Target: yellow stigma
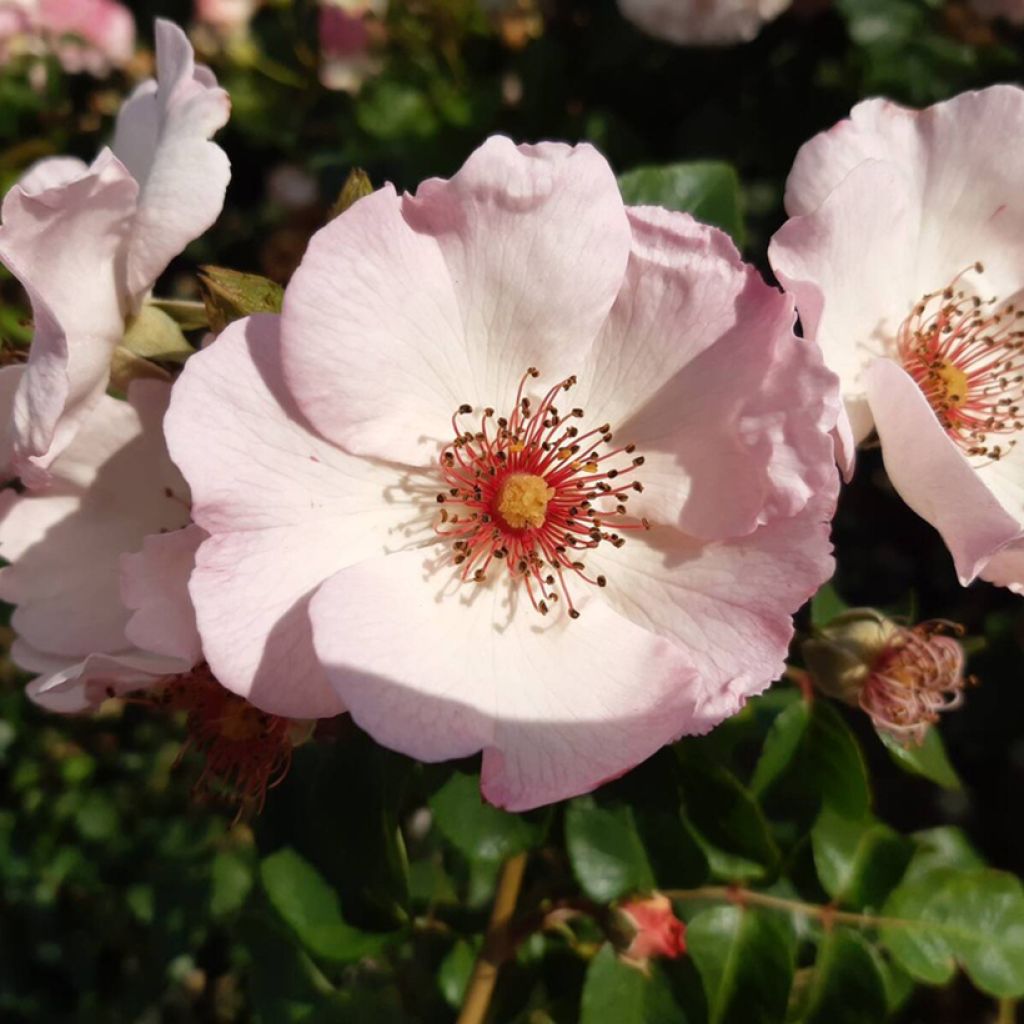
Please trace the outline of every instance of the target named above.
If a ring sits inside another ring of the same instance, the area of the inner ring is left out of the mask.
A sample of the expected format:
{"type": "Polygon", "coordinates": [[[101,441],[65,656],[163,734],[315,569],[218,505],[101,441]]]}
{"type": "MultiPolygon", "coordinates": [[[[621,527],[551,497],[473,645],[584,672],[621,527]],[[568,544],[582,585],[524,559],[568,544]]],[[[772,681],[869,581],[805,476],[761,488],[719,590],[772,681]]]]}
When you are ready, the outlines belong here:
{"type": "Polygon", "coordinates": [[[934,371],[944,390],[943,400],[951,406],[958,407],[964,404],[967,399],[968,381],[966,374],[959,367],[947,362],[942,362],[934,371]]]}
{"type": "Polygon", "coordinates": [[[527,526],[539,528],[544,524],[548,502],[554,496],[555,492],[542,477],[532,474],[517,474],[509,477],[502,487],[497,510],[508,526],[514,529],[521,529],[527,526]]]}

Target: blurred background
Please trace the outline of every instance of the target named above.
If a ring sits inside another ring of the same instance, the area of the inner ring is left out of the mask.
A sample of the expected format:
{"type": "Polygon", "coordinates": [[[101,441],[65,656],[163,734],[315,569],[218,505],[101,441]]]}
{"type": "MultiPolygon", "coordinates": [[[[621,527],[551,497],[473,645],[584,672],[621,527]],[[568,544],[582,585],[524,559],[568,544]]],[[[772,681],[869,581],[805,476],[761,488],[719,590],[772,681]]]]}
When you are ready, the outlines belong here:
{"type": "MultiPolygon", "coordinates": [[[[725,226],[767,276],[766,241],[783,221],[782,188],[798,146],[871,94],[921,106],[967,89],[1024,76],[1024,30],[972,3],[935,0],[798,0],[748,42],[697,49],[652,38],[626,20],[613,0],[375,0],[344,6],[342,23],[309,0],[129,2],[138,37],[131,56],[78,72],[54,54],[12,44],[0,47],[0,185],[5,190],[36,158],[64,152],[90,158],[107,137],[122,96],[151,72],[153,17],[164,16],[188,26],[198,53],[232,95],[233,115],[220,138],[234,173],[219,223],[168,270],[159,295],[196,298],[195,266],[213,262],[286,282],[353,166],[410,190],[424,177],[450,175],[486,135],[593,142],[620,173],[652,164],[713,159],[735,168],[741,205],[725,226]]],[[[189,795],[200,766],[189,752],[178,766],[182,725],[126,703],[93,718],[63,719],[41,713],[22,697],[23,678],[7,663],[0,684],[0,1021],[23,1021],[452,1021],[440,949],[428,935],[378,968],[402,977],[399,995],[328,1013],[314,1011],[317,979],[267,924],[255,882],[257,833],[263,853],[289,835],[309,805],[325,842],[341,851],[335,868],[346,911],[372,924],[385,911],[373,896],[375,877],[386,870],[363,839],[381,823],[379,795],[350,788],[367,757],[386,761],[377,778],[403,777],[401,825],[412,862],[409,884],[413,906],[432,907],[452,885],[465,897],[457,913],[484,921],[494,874],[448,850],[422,807],[453,776],[451,767],[423,769],[386,754],[347,730],[297,754],[292,773],[255,822],[234,822],[235,808],[189,795]],[[300,977],[279,991],[274,978],[290,972],[300,977]]],[[[879,815],[902,831],[959,824],[991,865],[1024,874],[1024,600],[982,584],[960,589],[943,544],[890,490],[876,452],[868,452],[842,499],[835,530],[839,567],[834,586],[846,602],[962,622],[971,638],[971,669],[983,682],[941,727],[963,790],[943,791],[896,769],[861,716],[848,716],[869,754],[879,815]]],[[[907,1023],[984,1021],[980,999],[960,983],[916,996],[899,1017],[907,1023]]],[[[572,1021],[582,967],[550,957],[541,971],[549,997],[542,1017],[524,1003],[499,1020],[572,1021]]],[[[31,336],[24,299],[6,275],[0,285],[0,336],[12,351],[31,336]]],[[[374,989],[373,964],[351,983],[374,989]]]]}

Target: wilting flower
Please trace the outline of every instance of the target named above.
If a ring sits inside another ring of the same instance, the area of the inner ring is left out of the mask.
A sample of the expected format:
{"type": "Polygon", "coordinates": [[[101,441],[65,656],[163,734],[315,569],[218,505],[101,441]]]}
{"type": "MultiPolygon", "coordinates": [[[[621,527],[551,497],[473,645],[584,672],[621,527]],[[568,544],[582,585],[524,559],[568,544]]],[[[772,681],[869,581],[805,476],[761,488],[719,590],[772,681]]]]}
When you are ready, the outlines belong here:
{"type": "Polygon", "coordinates": [[[124,66],[134,54],[135,24],[130,10],[116,0],[0,0],[0,62],[22,55],[42,56],[52,52],[65,70],[72,73],[86,71],[96,76],[103,76],[113,67],[124,66]]]}
{"type": "Polygon", "coordinates": [[[381,30],[381,22],[387,10],[387,0],[320,0],[319,18],[320,80],[325,88],[357,93],[366,79],[380,71],[380,59],[374,52],[374,40],[381,30]]]}
{"type": "Polygon", "coordinates": [[[961,706],[964,687],[973,680],[964,678],[964,653],[960,642],[948,633],[961,634],[961,628],[946,622],[925,622],[912,627],[902,627],[873,609],[853,609],[837,617],[803,645],[803,652],[814,682],[828,694],[868,713],[877,729],[905,744],[922,743],[928,728],[938,721],[940,713],[961,706]]]}
{"type": "Polygon", "coordinates": [[[1024,498],[1024,447],[1016,444],[1024,423],[1024,315],[1018,296],[1024,284],[1024,204],[1020,190],[1024,153],[1001,143],[1024,133],[1024,90],[1000,85],[915,112],[878,99],[859,104],[849,118],[802,147],[787,184],[786,204],[791,218],[774,237],[769,255],[780,281],[795,297],[805,333],[822,346],[827,364],[839,374],[846,408],[839,425],[841,459],[852,472],[854,446],[877,431],[889,477],[903,499],[942,534],[964,584],[977,575],[1019,591],[1024,583],[1024,498]]]}
{"type": "Polygon", "coordinates": [[[181,30],[169,22],[156,23],[158,78],[141,84],[120,110],[112,149],[104,149],[90,167],[73,158],[52,158],[36,164],[4,198],[0,231],[0,259],[23,284],[32,302],[35,330],[27,368],[14,399],[9,435],[0,456],[0,468],[7,466],[31,488],[49,482],[48,466],[66,449],[107,388],[112,353],[167,263],[215,220],[221,208],[229,175],[228,158],[208,138],[227,121],[230,101],[206,68],[194,66],[191,47],[181,30]]]}
{"type": "Polygon", "coordinates": [[[348,708],[358,724],[387,746],[430,761],[484,752],[482,786],[489,800],[518,810],[579,793],[627,770],[672,738],[707,731],[778,676],[792,631],[790,614],[830,572],[827,531],[836,485],[828,431],[835,413],[832,381],[812,347],[793,337],[790,303],[743,264],[726,236],[681,214],[623,207],[611,169],[592,148],[548,144],[523,148],[496,137],[477,150],[454,179],[426,181],[413,196],[386,187],[360,200],[316,235],[285,294],[284,313],[235,323],[184,368],[166,422],[169,446],[192,488],[194,520],[212,536],[201,545],[190,586],[208,663],[222,683],[271,713],[313,719],[348,708]]]}
{"type": "Polygon", "coordinates": [[[686,924],[675,915],[671,901],[663,894],[657,893],[648,897],[633,899],[620,904],[617,910],[617,920],[628,933],[623,955],[643,965],[652,958],[677,959],[686,953],[686,924]]]}
{"type": "Polygon", "coordinates": [[[753,40],[763,25],[777,17],[790,6],[792,0],[618,0],[622,14],[649,35],[681,45],[723,45],[753,40]]]}

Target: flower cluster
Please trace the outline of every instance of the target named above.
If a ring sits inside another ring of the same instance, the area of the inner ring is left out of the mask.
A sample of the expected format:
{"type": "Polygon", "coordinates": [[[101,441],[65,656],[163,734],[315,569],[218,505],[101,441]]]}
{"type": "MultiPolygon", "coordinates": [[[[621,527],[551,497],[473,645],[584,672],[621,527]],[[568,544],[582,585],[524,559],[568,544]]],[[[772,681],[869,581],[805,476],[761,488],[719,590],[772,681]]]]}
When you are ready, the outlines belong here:
{"type": "MultiPolygon", "coordinates": [[[[430,762],[482,753],[485,798],[521,811],[594,789],[681,736],[707,732],[782,675],[797,610],[833,572],[829,533],[842,469],[853,472],[855,446],[877,434],[895,489],[944,535],[964,583],[976,576],[1024,589],[1022,478],[1024,377],[1018,138],[1024,128],[1024,91],[1005,86],[916,112],[873,100],[800,151],[786,193],[791,218],[770,245],[780,289],[767,285],[722,232],[679,212],[624,205],[610,166],[592,146],[486,140],[451,179],[428,179],[410,195],[385,184],[317,231],[285,292],[282,311],[238,318],[192,355],[178,375],[134,358],[126,339],[167,319],[150,294],[162,271],[218,217],[230,170],[213,136],[229,119],[229,99],[174,25],[157,23],[157,79],[141,84],[122,107],[112,144],[91,163],[53,158],[34,166],[4,198],[0,257],[30,295],[36,332],[26,363],[0,369],[0,460],[12,484],[0,493],[0,597],[16,605],[14,660],[34,674],[30,696],[53,711],[82,712],[115,695],[183,711],[212,778],[258,806],[316,720],[345,713],[383,745],[430,762]],[[111,395],[112,369],[128,358],[130,384],[111,395]]],[[[962,651],[951,638],[872,620],[878,636],[841,691],[886,730],[915,740],[963,688],[962,651]]],[[[682,927],[641,952],[682,950],[682,927]]],[[[373,13],[324,3],[324,20],[373,13]]]]}

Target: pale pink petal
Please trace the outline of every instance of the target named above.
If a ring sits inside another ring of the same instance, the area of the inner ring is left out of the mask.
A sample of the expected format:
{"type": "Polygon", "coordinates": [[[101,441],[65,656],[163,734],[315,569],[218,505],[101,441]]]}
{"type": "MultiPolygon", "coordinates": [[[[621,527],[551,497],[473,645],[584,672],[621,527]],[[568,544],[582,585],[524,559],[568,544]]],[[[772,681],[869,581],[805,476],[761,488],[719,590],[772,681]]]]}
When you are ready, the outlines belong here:
{"type": "Polygon", "coordinates": [[[26,694],[35,702],[49,711],[68,714],[94,710],[106,699],[150,688],[168,677],[187,670],[189,666],[180,660],[142,652],[130,651],[118,654],[94,654],[82,660],[39,676],[27,685],[26,694]]]}
{"type": "Polygon", "coordinates": [[[791,5],[792,0],[618,0],[622,15],[653,37],[682,45],[724,45],[749,41],[755,38],[763,24],[775,18],[791,5]]]}
{"type": "Polygon", "coordinates": [[[16,183],[23,193],[32,195],[69,184],[88,174],[89,168],[85,162],[77,158],[69,157],[49,157],[34,163],[16,183]]]}
{"type": "Polygon", "coordinates": [[[52,464],[52,486],[41,492],[0,491],[0,555],[14,563],[0,570],[0,598],[18,606],[11,621],[15,631],[30,645],[43,653],[79,658],[92,652],[123,651],[130,646],[123,633],[128,616],[119,594],[119,556],[139,548],[146,534],[175,529],[189,521],[184,483],[167,456],[159,424],[169,388],[159,382],[141,381],[131,386],[129,403],[102,396],[95,410],[64,453],[52,464]]]}
{"type": "MultiPolygon", "coordinates": [[[[905,109],[884,100],[871,100],[854,107],[849,120],[809,141],[798,156],[787,187],[787,209],[796,215],[812,212],[867,159],[880,159],[898,166],[909,181],[909,196],[919,214],[919,228],[904,252],[913,273],[903,307],[891,314],[901,318],[923,294],[944,288],[957,273],[981,259],[987,266],[981,290],[1008,297],[1020,288],[1020,267],[1024,258],[1024,206],[1015,200],[1019,192],[1019,169],[1024,163],[1024,91],[1015,86],[999,85],[975,92],[967,92],[921,111],[905,109]]],[[[859,263],[888,263],[888,245],[882,234],[874,234],[871,244],[862,244],[859,263]]],[[[859,206],[845,214],[854,225],[861,212],[859,206]]],[[[859,291],[863,282],[859,272],[850,285],[859,291]]],[[[850,227],[864,237],[863,229],[850,227]]]]}
{"type": "Polygon", "coordinates": [[[906,503],[939,531],[952,554],[961,583],[969,583],[993,554],[1020,534],[1020,523],[1006,512],[944,430],[917,385],[901,367],[891,360],[879,359],[866,373],[869,400],[881,443],[885,466],[892,484],[906,503]]]}
{"type": "Polygon", "coordinates": [[[828,525],[834,511],[838,482],[833,468],[832,481],[796,517],[778,519],[741,538],[706,544],[667,527],[630,537],[622,550],[591,553],[587,560],[588,571],[606,576],[602,596],[617,612],[639,626],[671,640],[684,650],[698,676],[693,688],[701,694],[706,722],[703,732],[739,708],[745,698],[762,691],[782,673],[793,632],[792,615],[834,572],[828,525]]]}
{"type": "Polygon", "coordinates": [[[46,482],[46,467],[63,451],[106,388],[112,351],[122,336],[125,309],[119,287],[121,260],[135,206],[137,184],[110,151],[103,151],[88,172],[49,189],[26,192],[16,184],[5,197],[0,232],[0,258],[25,287],[32,303],[35,331],[27,368],[13,408],[14,469],[31,486],[46,482]]]}
{"type": "MultiPolygon", "coordinates": [[[[848,423],[841,423],[840,438],[851,436],[859,444],[872,430],[871,412],[865,399],[864,371],[877,357],[892,354],[897,330],[920,296],[913,291],[915,249],[920,212],[915,203],[912,182],[904,170],[892,164],[868,160],[847,177],[812,214],[792,218],[774,235],[768,251],[772,267],[784,288],[795,298],[805,337],[820,344],[827,365],[839,375],[848,423]]],[[[843,445],[844,463],[850,461],[843,445]]]]}
{"type": "Polygon", "coordinates": [[[320,588],[309,607],[316,646],[330,679],[358,723],[384,745],[430,762],[484,751],[481,786],[487,800],[511,810],[523,810],[582,793],[627,770],[682,733],[705,725],[703,702],[684,652],[614,613],[599,600],[581,602],[582,616],[574,621],[563,615],[551,622],[524,606],[509,614],[509,589],[502,584],[441,594],[448,572],[432,573],[431,558],[420,552],[406,552],[362,563],[338,573],[320,588]]]}
{"type": "Polygon", "coordinates": [[[166,426],[170,450],[192,487],[194,521],[214,535],[200,547],[190,588],[207,659],[220,682],[266,710],[295,717],[324,717],[338,713],[341,704],[326,683],[312,649],[306,610],[309,593],[337,568],[408,545],[410,531],[428,524],[418,506],[409,504],[402,491],[410,473],[401,466],[383,466],[348,456],[309,431],[284,392],[279,366],[278,317],[264,315],[230,325],[212,345],[191,359],[175,388],[166,426]]]}
{"type": "Polygon", "coordinates": [[[1017,594],[1024,594],[1024,541],[1019,540],[1009,544],[993,556],[984,566],[979,573],[980,578],[999,586],[1005,587],[1017,594]]]}
{"type": "Polygon", "coordinates": [[[547,385],[578,371],[620,288],[629,249],[629,228],[614,177],[606,162],[591,147],[548,144],[515,147],[507,138],[494,137],[481,146],[450,181],[432,180],[421,185],[415,196],[399,198],[388,188],[362,200],[316,235],[289,287],[285,303],[282,333],[286,374],[298,404],[320,432],[353,452],[417,464],[428,460],[452,435],[449,417],[461,403],[502,408],[514,402],[518,382],[529,367],[538,366],[547,385]]]}
{"type": "Polygon", "coordinates": [[[120,556],[120,589],[122,601],[133,613],[125,629],[126,638],[141,650],[181,659],[191,667],[203,658],[193,605],[188,593],[188,582],[195,565],[196,550],[207,535],[199,526],[189,525],[182,530],[146,536],[141,551],[120,556]]]}
{"type": "Polygon", "coordinates": [[[138,303],[173,257],[213,224],[222,208],[231,169],[226,154],[209,138],[229,120],[230,102],[226,92],[217,86],[207,69],[195,67],[192,48],[181,29],[169,21],[156,20],[157,88],[140,87],[121,109],[113,146],[140,184],[139,208],[133,225],[126,270],[127,288],[138,303]]]}
{"type": "Polygon", "coordinates": [[[838,408],[835,377],[822,367],[819,349],[793,337],[793,301],[765,284],[754,269],[744,264],[728,236],[685,215],[646,207],[630,211],[634,245],[622,290],[580,377],[587,427],[610,421],[619,443],[635,443],[645,462],[637,475],[646,490],[630,504],[632,512],[704,537],[729,536],[749,532],[761,521],[797,511],[834,476],[829,436],[838,408]]]}

